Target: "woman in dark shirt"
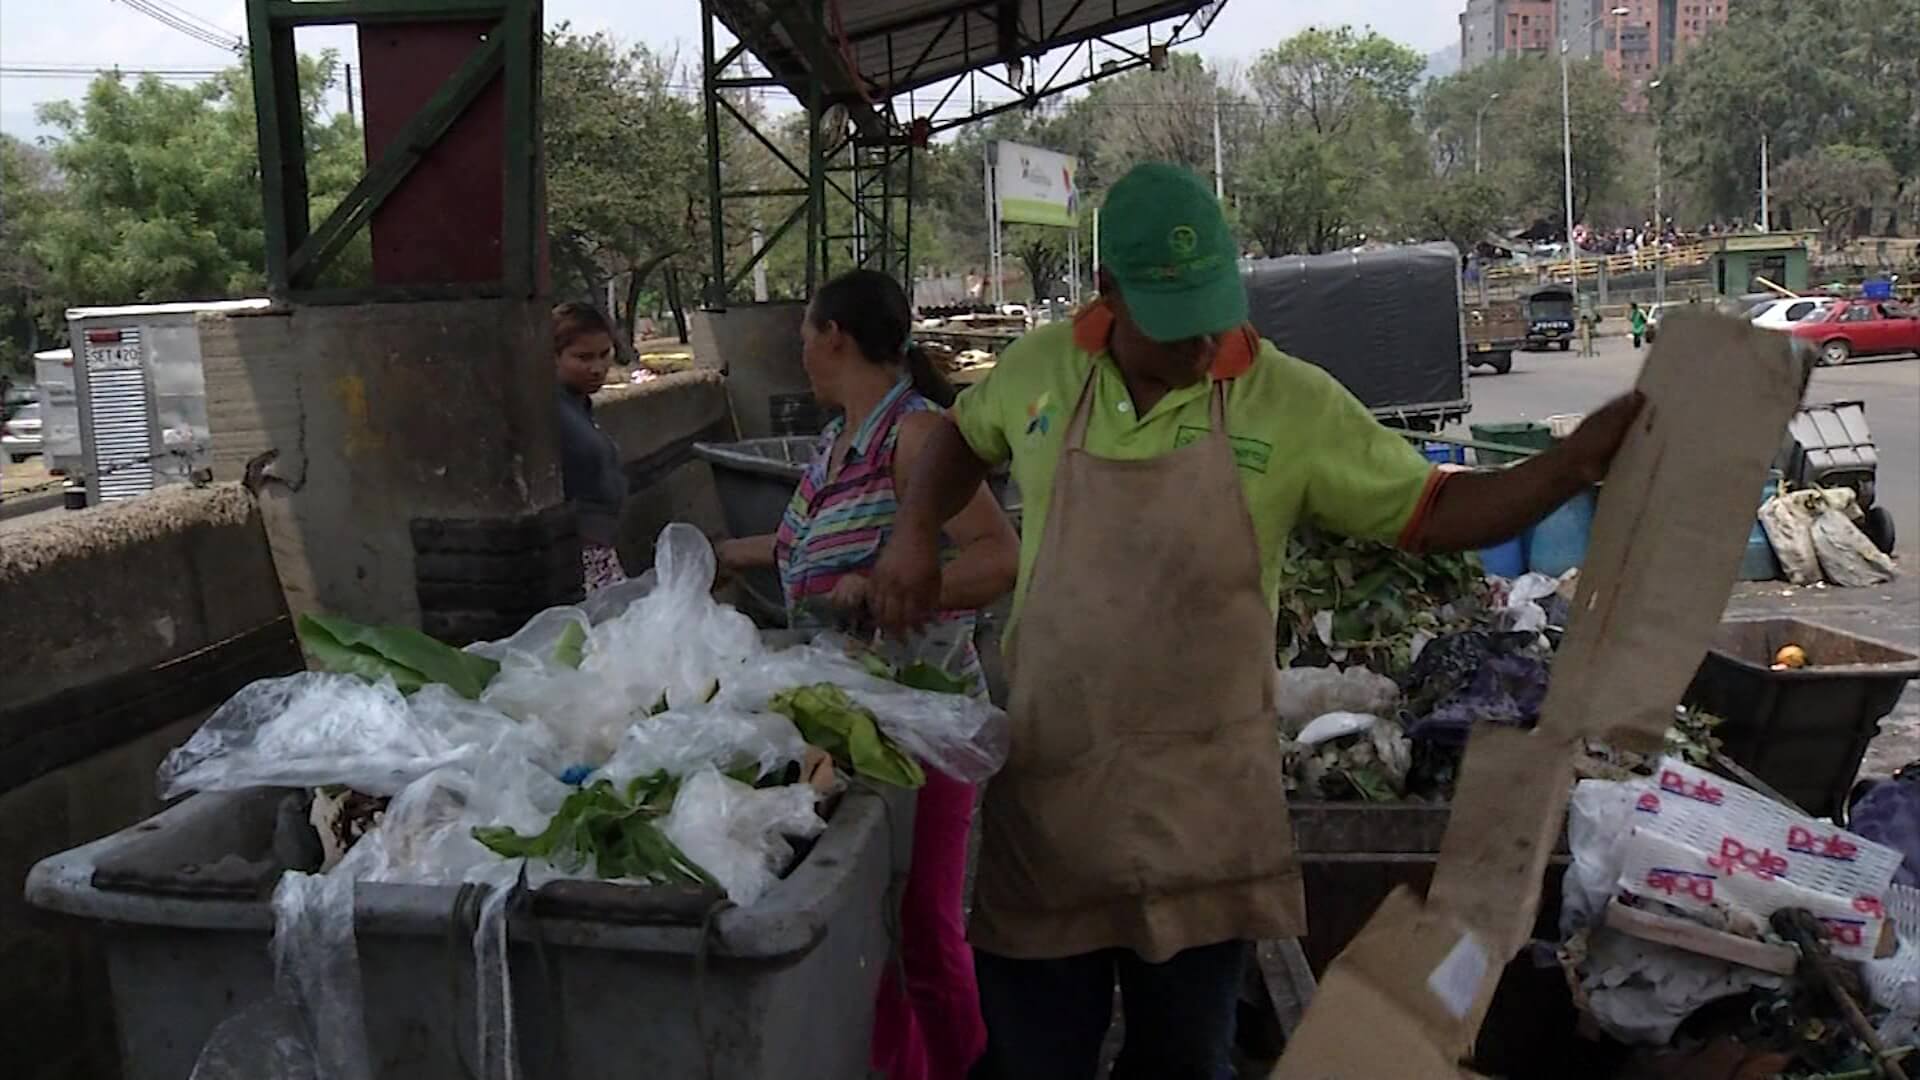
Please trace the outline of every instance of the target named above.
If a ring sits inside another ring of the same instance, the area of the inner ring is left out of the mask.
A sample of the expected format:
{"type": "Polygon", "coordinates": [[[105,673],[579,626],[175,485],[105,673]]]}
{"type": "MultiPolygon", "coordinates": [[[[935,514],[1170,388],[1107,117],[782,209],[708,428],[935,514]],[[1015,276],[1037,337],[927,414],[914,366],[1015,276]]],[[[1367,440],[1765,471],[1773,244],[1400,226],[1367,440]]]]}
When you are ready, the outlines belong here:
{"type": "Polygon", "coordinates": [[[612,327],[604,315],[590,304],[570,302],[555,306],[551,315],[558,390],[558,420],[564,495],[574,509],[582,545],[584,579],[588,592],[617,582],[625,576],[614,548],[620,514],[626,496],[626,481],[617,446],[592,420],[592,395],[604,385],[614,354],[612,327]]]}

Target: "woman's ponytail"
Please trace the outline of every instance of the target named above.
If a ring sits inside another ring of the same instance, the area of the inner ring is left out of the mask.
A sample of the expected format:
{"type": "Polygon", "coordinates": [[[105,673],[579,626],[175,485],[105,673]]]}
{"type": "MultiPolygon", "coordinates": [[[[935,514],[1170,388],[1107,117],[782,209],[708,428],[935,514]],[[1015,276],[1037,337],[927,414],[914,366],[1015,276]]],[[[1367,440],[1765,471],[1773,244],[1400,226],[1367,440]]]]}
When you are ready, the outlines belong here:
{"type": "Polygon", "coordinates": [[[958,395],[957,389],[931,359],[927,352],[916,344],[909,343],[906,350],[904,363],[915,391],[944,409],[952,406],[958,395]]]}

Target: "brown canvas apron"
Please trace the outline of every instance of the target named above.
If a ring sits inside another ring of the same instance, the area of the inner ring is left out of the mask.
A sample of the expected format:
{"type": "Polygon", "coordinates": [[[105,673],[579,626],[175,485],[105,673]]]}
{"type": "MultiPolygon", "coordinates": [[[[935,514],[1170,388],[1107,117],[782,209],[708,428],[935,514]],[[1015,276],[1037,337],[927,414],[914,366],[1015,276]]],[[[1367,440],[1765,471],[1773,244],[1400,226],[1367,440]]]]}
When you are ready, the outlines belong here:
{"type": "Polygon", "coordinates": [[[1157,963],[1184,949],[1228,940],[1295,936],[1304,930],[1304,902],[1286,809],[1272,697],[1275,619],[1261,588],[1259,550],[1225,427],[1226,381],[1211,388],[1211,436],[1160,457],[1132,462],[1097,458],[1083,449],[1098,370],[1088,380],[1066,432],[1040,549],[1010,653],[1012,741],[1009,765],[987,785],[971,939],[984,951],[1017,958],[1053,958],[1124,946],[1157,963]]]}

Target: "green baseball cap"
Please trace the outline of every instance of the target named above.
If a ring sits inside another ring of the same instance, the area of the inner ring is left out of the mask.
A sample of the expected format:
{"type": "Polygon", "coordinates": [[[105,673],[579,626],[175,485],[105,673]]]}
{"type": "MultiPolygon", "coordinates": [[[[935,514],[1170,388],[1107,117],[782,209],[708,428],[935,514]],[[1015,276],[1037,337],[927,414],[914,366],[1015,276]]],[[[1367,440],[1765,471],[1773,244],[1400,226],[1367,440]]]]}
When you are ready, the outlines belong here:
{"type": "Polygon", "coordinates": [[[1150,339],[1167,342],[1224,332],[1247,321],[1247,302],[1239,271],[1237,249],[1223,211],[1210,189],[1195,174],[1172,164],[1153,162],[1133,166],[1108,192],[1101,211],[1100,264],[1115,278],[1130,315],[1150,339]]]}

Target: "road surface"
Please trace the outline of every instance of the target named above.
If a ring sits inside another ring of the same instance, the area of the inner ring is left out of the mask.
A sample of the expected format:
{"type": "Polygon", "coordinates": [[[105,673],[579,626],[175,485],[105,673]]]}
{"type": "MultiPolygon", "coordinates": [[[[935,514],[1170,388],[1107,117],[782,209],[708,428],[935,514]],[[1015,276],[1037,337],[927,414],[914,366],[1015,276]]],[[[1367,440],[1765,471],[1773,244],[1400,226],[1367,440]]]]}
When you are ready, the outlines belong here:
{"type": "MultiPolygon", "coordinates": [[[[1895,518],[1898,554],[1911,561],[1920,550],[1920,360],[1865,361],[1815,370],[1806,399],[1811,402],[1855,399],[1865,401],[1870,429],[1878,449],[1879,469],[1876,498],[1895,518]]],[[[1472,421],[1543,420],[1550,415],[1590,411],[1611,397],[1632,387],[1645,352],[1635,352],[1626,338],[1601,338],[1596,357],[1581,357],[1575,352],[1514,353],[1514,370],[1503,376],[1478,368],[1471,379],[1472,421]]]]}

